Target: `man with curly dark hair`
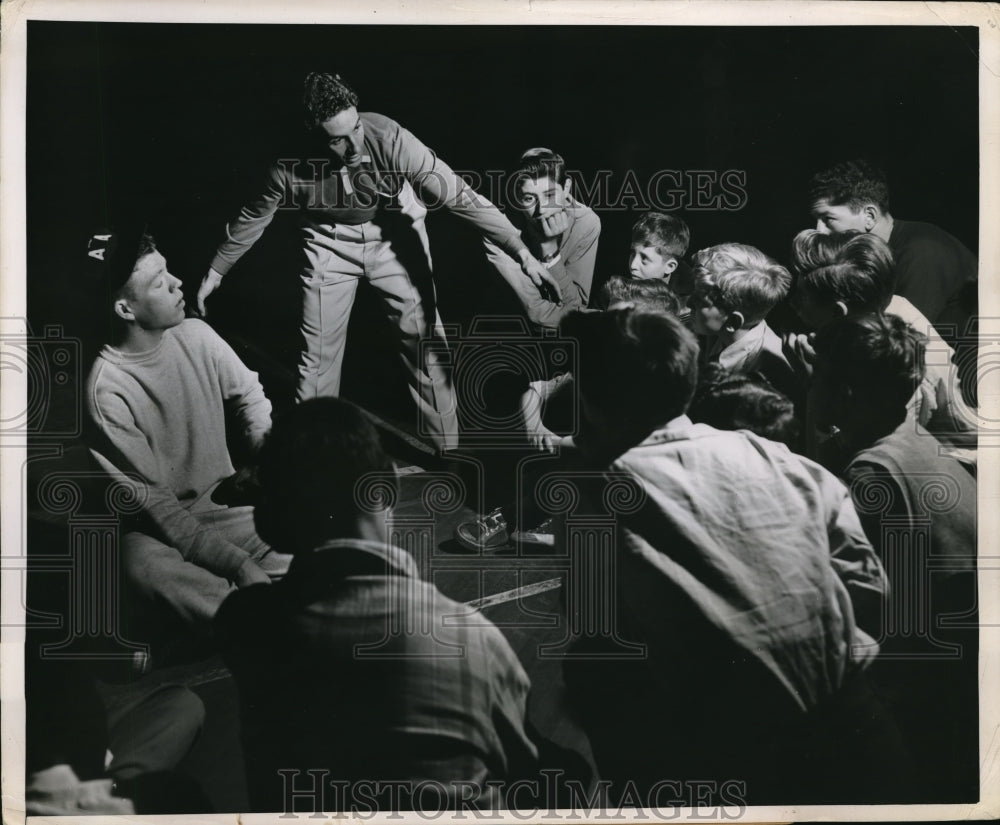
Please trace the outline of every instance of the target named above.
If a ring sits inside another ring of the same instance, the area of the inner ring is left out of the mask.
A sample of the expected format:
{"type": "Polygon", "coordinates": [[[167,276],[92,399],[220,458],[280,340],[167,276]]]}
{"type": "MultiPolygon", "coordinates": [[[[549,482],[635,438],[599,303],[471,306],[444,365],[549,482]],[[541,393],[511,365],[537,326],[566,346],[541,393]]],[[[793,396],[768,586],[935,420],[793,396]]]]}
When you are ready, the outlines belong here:
{"type": "Polygon", "coordinates": [[[304,119],[312,145],[307,157],[279,160],[269,168],[264,188],[231,222],[197,294],[198,308],[204,315],[206,298],[219,287],[225,274],[260,237],[279,209],[295,209],[300,213],[304,247],[302,332],[305,341],[299,365],[298,400],[339,394],[348,322],[360,278],[366,278],[380,295],[399,331],[400,351],[423,432],[442,450],[457,445],[458,425],[453,387],[441,359],[447,345],[435,302],[425,218],[428,208],[444,207],[473,226],[513,258],[536,288],[550,290],[559,298],[559,288],[546,268],[534,258],[513,226],[494,205],[473,190],[413,134],[385,115],[358,111],[358,95],[337,75],[311,72],[304,81],[304,119]],[[426,341],[436,341],[436,346],[420,346],[426,341]]]}
{"type": "Polygon", "coordinates": [[[954,327],[958,335],[963,334],[970,317],[976,313],[978,266],[976,257],[959,240],[933,224],[895,219],[889,212],[889,187],[884,173],[862,159],[840,163],[813,176],[809,188],[809,203],[818,231],[825,233],[853,231],[873,233],[889,244],[896,262],[896,293],[906,298],[932,322],[946,340],[953,341],[955,336],[947,328],[954,327]]]}

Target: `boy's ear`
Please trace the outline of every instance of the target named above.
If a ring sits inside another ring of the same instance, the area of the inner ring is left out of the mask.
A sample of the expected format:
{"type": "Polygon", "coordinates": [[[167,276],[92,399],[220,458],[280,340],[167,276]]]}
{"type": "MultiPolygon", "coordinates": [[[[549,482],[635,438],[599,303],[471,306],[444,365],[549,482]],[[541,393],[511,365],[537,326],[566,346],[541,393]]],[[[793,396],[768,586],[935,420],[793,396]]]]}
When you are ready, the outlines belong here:
{"type": "Polygon", "coordinates": [[[565,194],[569,195],[571,194],[572,184],[573,183],[572,178],[567,177],[563,186],[563,190],[565,194]]]}
{"type": "Polygon", "coordinates": [[[835,304],[835,311],[842,317],[846,317],[849,313],[848,307],[844,301],[838,300],[835,304]]]}
{"type": "Polygon", "coordinates": [[[115,314],[124,320],[129,321],[135,321],[135,316],[126,298],[119,298],[115,300],[113,307],[115,314]]]}
{"type": "Polygon", "coordinates": [[[738,311],[734,311],[727,316],[725,323],[725,329],[730,332],[735,332],[743,327],[746,321],[744,315],[738,311]]]}
{"type": "Polygon", "coordinates": [[[862,208],[862,213],[864,220],[865,231],[869,233],[876,224],[881,214],[879,208],[873,204],[868,204],[862,208]]]}
{"type": "Polygon", "coordinates": [[[672,258],[664,264],[664,274],[667,275],[672,274],[678,266],[678,262],[676,258],[672,258]]]}

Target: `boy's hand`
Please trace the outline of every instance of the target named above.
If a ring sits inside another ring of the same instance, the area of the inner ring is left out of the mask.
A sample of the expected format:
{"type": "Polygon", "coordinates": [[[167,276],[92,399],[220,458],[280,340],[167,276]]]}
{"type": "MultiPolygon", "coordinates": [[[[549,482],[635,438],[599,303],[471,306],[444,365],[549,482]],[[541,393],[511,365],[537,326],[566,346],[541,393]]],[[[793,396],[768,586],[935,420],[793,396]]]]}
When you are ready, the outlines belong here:
{"type": "Polygon", "coordinates": [[[233,579],[233,583],[239,588],[247,587],[254,584],[261,583],[270,584],[271,580],[267,573],[251,559],[247,559],[237,572],[233,579]]]}
{"type": "Polygon", "coordinates": [[[816,353],[813,344],[815,333],[804,334],[796,333],[787,333],[783,339],[783,352],[799,378],[806,381],[811,378],[816,357],[816,353]]]}
{"type": "Polygon", "coordinates": [[[525,247],[520,254],[520,262],[523,273],[528,277],[543,296],[557,304],[561,304],[562,296],[558,285],[549,272],[540,262],[531,255],[525,247]]]}
{"type": "Polygon", "coordinates": [[[204,318],[207,314],[204,301],[221,285],[223,277],[221,273],[210,267],[198,290],[196,301],[198,313],[204,318]]]}
{"type": "Polygon", "coordinates": [[[529,441],[534,448],[547,453],[555,453],[562,438],[553,432],[543,426],[539,426],[536,430],[528,430],[527,435],[529,441]]]}
{"type": "Polygon", "coordinates": [[[543,216],[538,223],[545,238],[558,238],[567,231],[570,225],[570,217],[567,209],[562,209],[556,212],[543,216]]]}

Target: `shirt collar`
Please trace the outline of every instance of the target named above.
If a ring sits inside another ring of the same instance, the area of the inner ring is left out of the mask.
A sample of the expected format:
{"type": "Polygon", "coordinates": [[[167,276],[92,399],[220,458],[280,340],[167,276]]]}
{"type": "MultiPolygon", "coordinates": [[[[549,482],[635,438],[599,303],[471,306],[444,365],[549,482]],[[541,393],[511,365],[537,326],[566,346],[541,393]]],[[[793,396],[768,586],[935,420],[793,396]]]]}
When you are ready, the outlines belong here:
{"type": "MultiPolygon", "coordinates": [[[[718,361],[721,366],[730,370],[740,370],[750,358],[758,353],[763,346],[767,326],[765,322],[761,321],[754,327],[747,331],[744,336],[724,347],[718,353],[718,361]]],[[[717,341],[716,349],[720,348],[717,341]]]]}
{"type": "Polygon", "coordinates": [[[391,544],[368,540],[346,538],[327,541],[308,553],[296,555],[290,567],[286,580],[304,580],[316,578],[343,577],[355,575],[403,575],[420,578],[420,572],[412,556],[402,549],[391,544]]]}
{"type": "Polygon", "coordinates": [[[663,426],[655,430],[640,443],[639,447],[680,440],[687,438],[692,430],[696,426],[685,413],[668,422],[663,426]]]}

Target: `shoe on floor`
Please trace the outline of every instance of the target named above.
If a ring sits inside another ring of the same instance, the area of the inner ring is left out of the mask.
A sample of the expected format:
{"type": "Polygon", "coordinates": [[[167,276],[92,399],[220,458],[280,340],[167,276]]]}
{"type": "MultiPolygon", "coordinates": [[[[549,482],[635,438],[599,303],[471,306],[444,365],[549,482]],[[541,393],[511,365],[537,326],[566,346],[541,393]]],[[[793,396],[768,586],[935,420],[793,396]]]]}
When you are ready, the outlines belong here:
{"type": "Polygon", "coordinates": [[[485,550],[494,549],[507,545],[510,539],[507,524],[500,507],[491,512],[475,520],[462,523],[456,528],[455,537],[460,544],[468,549],[475,550],[485,550]]]}

